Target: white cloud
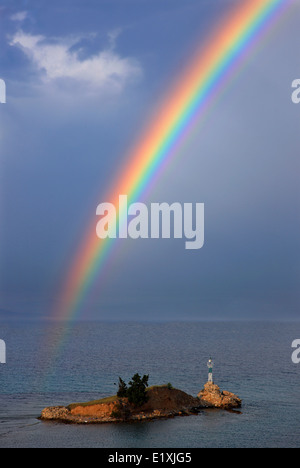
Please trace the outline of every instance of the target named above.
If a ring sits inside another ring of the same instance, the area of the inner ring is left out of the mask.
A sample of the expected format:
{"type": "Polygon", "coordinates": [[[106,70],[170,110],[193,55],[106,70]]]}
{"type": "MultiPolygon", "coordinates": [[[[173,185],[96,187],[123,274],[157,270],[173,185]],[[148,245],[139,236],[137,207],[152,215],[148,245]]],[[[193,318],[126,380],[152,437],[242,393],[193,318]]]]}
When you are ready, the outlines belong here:
{"type": "Polygon", "coordinates": [[[114,50],[114,45],[118,32],[114,31],[109,35],[110,47],[96,54],[83,60],[79,59],[77,51],[71,50],[72,46],[78,44],[82,37],[62,39],[55,41],[49,41],[44,36],[27,34],[21,31],[14,35],[9,45],[19,47],[35,65],[41,72],[41,76],[44,82],[49,83],[54,82],[58,83],[66,79],[71,80],[85,87],[87,91],[97,91],[102,90],[116,92],[120,91],[131,81],[140,78],[142,72],[140,64],[135,60],[131,58],[121,58],[114,50]]]}
{"type": "Polygon", "coordinates": [[[19,22],[23,22],[28,16],[28,12],[26,11],[21,11],[12,15],[10,18],[13,21],[19,22]]]}

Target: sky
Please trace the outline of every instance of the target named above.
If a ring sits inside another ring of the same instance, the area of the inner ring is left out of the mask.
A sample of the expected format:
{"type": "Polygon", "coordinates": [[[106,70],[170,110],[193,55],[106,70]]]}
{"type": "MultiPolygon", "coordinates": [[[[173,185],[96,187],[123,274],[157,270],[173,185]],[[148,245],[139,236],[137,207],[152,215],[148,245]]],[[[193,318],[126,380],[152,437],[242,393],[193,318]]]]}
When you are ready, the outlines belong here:
{"type": "MultiPolygon", "coordinates": [[[[0,176],[1,180],[0,271],[0,318],[21,320],[51,319],[63,284],[90,221],[95,214],[97,205],[105,201],[105,195],[130,148],[138,138],[147,120],[195,49],[200,47],[220,20],[239,1],[233,0],[32,0],[0,0],[0,77],[6,81],[8,103],[0,105],[0,176]]],[[[118,242],[107,267],[86,299],[78,318],[82,320],[299,320],[300,290],[299,141],[300,107],[291,101],[293,79],[300,78],[300,61],[297,48],[299,37],[300,2],[295,0],[292,6],[251,55],[204,122],[197,126],[158,179],[144,202],[205,203],[205,246],[199,250],[185,250],[182,239],[130,239],[118,242]]]]}

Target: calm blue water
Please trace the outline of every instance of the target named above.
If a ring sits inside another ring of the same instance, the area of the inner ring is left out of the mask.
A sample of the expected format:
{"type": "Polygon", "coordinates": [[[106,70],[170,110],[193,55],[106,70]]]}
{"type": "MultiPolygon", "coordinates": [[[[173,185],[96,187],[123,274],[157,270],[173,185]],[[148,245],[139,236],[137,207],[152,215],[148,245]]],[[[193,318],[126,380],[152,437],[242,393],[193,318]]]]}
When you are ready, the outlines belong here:
{"type": "MultiPolygon", "coordinates": [[[[300,366],[292,363],[291,359],[293,339],[300,338],[300,323],[204,323],[82,323],[69,330],[69,336],[54,365],[50,365],[55,343],[49,345],[48,333],[42,324],[1,325],[0,338],[7,342],[7,364],[0,366],[0,447],[62,447],[153,448],[174,447],[183,448],[206,447],[300,447],[300,366]],[[43,407],[93,399],[115,394],[118,377],[128,380],[136,372],[150,375],[149,385],[171,382],[173,386],[195,395],[200,391],[207,380],[207,359],[211,354],[215,361],[215,381],[222,389],[232,391],[244,399],[242,414],[213,410],[202,412],[198,415],[168,420],[116,425],[76,426],[42,422],[37,419],[43,407]]],[[[53,336],[58,338],[61,326],[53,326],[53,336]]]]}

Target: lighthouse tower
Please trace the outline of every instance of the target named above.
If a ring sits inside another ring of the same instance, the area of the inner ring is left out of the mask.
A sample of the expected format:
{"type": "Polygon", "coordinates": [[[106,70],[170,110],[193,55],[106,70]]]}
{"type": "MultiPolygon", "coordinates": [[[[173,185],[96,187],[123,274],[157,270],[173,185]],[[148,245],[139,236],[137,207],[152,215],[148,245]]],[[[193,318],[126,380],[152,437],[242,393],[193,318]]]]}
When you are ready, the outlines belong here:
{"type": "Polygon", "coordinates": [[[208,382],[213,383],[213,368],[214,364],[212,360],[212,358],[210,358],[207,364],[209,370],[208,377],[208,382]]]}

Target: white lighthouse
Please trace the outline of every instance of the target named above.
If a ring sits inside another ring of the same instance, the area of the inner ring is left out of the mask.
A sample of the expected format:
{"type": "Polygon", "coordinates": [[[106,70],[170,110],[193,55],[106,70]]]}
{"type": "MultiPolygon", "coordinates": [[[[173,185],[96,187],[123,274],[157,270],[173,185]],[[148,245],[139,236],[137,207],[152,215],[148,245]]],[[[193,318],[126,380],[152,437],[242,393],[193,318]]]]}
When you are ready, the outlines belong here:
{"type": "Polygon", "coordinates": [[[212,360],[212,358],[210,358],[207,364],[208,370],[209,370],[208,373],[208,382],[213,383],[213,368],[214,364],[212,360]]]}

